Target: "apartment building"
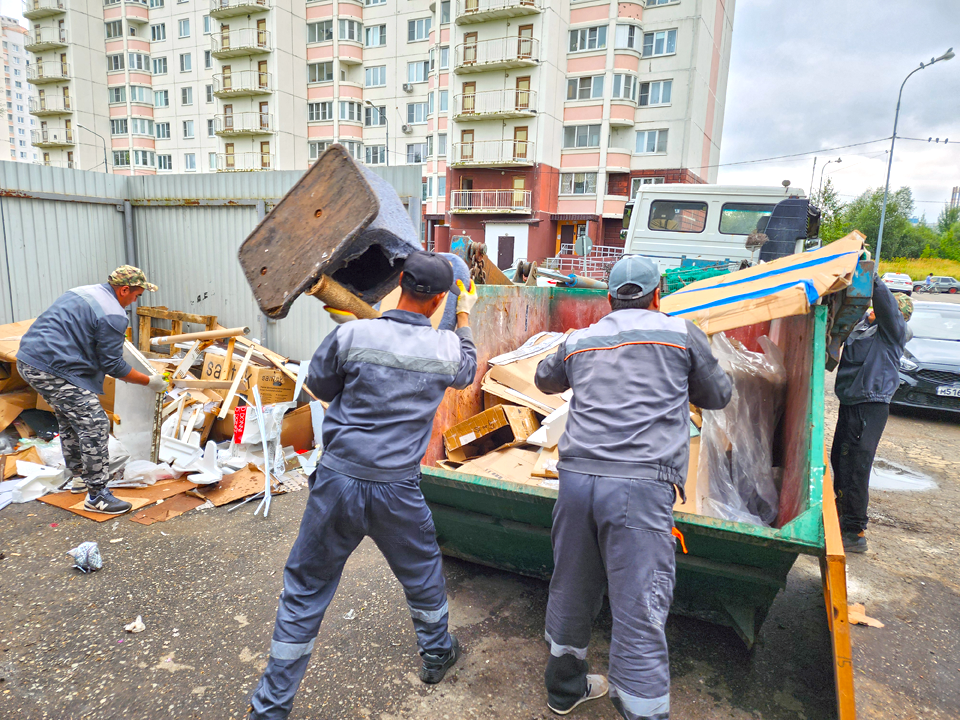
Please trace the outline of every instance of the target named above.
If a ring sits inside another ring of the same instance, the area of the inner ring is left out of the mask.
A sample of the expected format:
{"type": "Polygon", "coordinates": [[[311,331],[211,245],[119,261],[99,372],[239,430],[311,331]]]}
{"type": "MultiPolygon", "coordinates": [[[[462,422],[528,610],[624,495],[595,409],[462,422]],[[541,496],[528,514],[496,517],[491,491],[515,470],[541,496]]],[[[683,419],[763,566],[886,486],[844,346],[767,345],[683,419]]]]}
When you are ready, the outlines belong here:
{"type": "Polygon", "coordinates": [[[27,40],[27,31],[16,18],[0,16],[0,39],[2,39],[2,56],[4,75],[5,102],[0,107],[0,159],[23,162],[32,162],[37,159],[36,150],[31,147],[30,131],[32,127],[32,119],[28,112],[29,103],[31,99],[30,86],[26,79],[29,57],[25,47],[27,40]]]}

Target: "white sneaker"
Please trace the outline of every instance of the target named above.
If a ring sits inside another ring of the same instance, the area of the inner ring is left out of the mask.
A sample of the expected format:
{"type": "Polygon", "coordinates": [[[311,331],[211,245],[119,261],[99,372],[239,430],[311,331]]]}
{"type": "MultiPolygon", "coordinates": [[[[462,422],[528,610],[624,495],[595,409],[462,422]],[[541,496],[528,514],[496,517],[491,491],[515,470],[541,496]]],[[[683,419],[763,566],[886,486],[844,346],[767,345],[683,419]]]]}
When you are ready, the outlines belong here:
{"type": "Polygon", "coordinates": [[[587,701],[603,697],[608,693],[609,688],[607,680],[605,676],[597,674],[589,674],[586,676],[587,686],[585,694],[569,708],[564,710],[559,710],[553,707],[548,704],[549,709],[553,712],[559,715],[565,715],[569,713],[581,704],[587,701]]]}
{"type": "Polygon", "coordinates": [[[70,483],[69,488],[70,492],[74,494],[87,493],[87,488],[85,482],[81,477],[74,476],[70,483]]]}

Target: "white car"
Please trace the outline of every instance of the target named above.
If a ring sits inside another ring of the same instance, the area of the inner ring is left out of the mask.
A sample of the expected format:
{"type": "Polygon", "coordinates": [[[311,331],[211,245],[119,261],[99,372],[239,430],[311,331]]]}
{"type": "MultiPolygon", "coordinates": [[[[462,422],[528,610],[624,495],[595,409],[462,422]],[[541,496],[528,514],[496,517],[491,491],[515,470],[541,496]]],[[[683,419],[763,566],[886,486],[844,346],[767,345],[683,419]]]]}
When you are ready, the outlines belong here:
{"type": "Polygon", "coordinates": [[[906,274],[889,272],[881,276],[881,280],[892,292],[902,292],[908,295],[912,295],[914,284],[910,276],[906,274]]]}

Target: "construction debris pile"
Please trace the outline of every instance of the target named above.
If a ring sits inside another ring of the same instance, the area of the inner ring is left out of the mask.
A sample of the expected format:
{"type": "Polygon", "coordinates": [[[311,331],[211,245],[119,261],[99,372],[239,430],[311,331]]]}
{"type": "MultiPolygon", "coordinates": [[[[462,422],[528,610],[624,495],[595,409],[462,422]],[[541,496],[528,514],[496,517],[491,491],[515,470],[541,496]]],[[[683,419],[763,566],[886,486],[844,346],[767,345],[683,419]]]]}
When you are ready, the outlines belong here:
{"type": "MultiPolygon", "coordinates": [[[[123,357],[136,369],[148,375],[160,374],[168,381],[166,392],[158,395],[145,387],[107,379],[100,402],[111,422],[109,477],[108,486],[116,497],[132,504],[131,520],[146,525],[167,520],[199,507],[217,507],[238,501],[260,499],[257,511],[269,512],[270,496],[300,489],[317,463],[323,408],[319,401],[297,403],[303,385],[298,365],[245,337],[247,328],[220,328],[214,316],[197,316],[154,308],[139,308],[140,349],[127,341],[123,357]],[[206,331],[182,334],[183,322],[205,325],[206,331]],[[167,320],[171,328],[153,327],[155,320],[167,320]]],[[[112,516],[84,509],[85,489],[73,483],[60,448],[57,421],[51,409],[18,374],[15,361],[20,339],[34,321],[29,320],[0,327],[0,509],[12,502],[38,500],[100,522],[112,516]]]]}

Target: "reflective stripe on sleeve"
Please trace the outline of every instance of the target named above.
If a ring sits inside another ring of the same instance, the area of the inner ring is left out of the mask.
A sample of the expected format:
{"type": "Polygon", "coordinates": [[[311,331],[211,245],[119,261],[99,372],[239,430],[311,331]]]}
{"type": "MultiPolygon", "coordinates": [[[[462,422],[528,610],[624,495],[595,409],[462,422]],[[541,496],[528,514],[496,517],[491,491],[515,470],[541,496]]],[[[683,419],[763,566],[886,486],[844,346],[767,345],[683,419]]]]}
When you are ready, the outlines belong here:
{"type": "Polygon", "coordinates": [[[545,639],[550,645],[551,655],[558,658],[564,655],[572,655],[581,660],[585,660],[588,648],[579,648],[568,645],[563,645],[555,643],[547,631],[544,634],[545,639]]]}
{"type": "Polygon", "coordinates": [[[611,684],[609,690],[611,699],[615,698],[619,699],[624,711],[627,720],[642,720],[657,717],[668,717],[670,706],[670,694],[655,698],[643,698],[626,693],[611,684]]]}
{"type": "Polygon", "coordinates": [[[272,641],[271,646],[271,657],[281,660],[295,660],[307,655],[311,654],[317,638],[315,638],[306,643],[285,643],[277,641],[272,641]]]}
{"type": "Polygon", "coordinates": [[[448,603],[446,601],[440,608],[435,610],[423,610],[408,605],[412,618],[427,623],[437,623],[441,621],[448,612],[448,603]]]}

